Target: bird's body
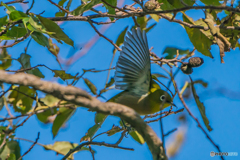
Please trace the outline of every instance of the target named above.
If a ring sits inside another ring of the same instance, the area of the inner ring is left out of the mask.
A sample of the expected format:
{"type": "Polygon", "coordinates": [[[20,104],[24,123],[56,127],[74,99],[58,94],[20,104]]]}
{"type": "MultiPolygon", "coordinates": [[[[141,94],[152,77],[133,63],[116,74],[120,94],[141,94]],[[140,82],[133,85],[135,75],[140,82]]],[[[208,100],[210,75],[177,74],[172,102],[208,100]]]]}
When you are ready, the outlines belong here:
{"type": "MultiPolygon", "coordinates": [[[[109,101],[118,103],[129,107],[133,109],[141,115],[153,114],[154,113],[159,111],[160,109],[157,107],[155,106],[158,106],[158,103],[153,100],[152,98],[156,92],[158,92],[162,89],[158,89],[154,87],[150,89],[151,90],[147,93],[142,95],[138,95],[128,91],[124,91],[119,93],[109,100],[109,101]]],[[[161,107],[164,108],[165,108],[169,106],[169,105],[170,104],[166,103],[161,107]]]]}
{"type": "Polygon", "coordinates": [[[146,33],[138,28],[136,29],[138,30],[132,29],[132,33],[128,32],[128,36],[125,40],[116,67],[115,78],[114,76],[115,82],[115,88],[118,89],[125,90],[113,97],[108,101],[119,103],[134,109],[137,112],[142,115],[151,114],[157,112],[161,109],[165,108],[170,105],[173,104],[171,96],[165,91],[161,89],[159,85],[152,79],[151,75],[150,58],[150,54],[147,40],[146,33]]]}

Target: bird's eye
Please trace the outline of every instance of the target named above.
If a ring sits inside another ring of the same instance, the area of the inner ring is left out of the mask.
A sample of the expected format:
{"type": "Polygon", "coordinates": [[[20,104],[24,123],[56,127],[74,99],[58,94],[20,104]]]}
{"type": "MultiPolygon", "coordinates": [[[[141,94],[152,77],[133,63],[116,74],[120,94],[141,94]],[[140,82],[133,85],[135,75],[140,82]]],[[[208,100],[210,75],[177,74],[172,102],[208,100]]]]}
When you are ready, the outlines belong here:
{"type": "Polygon", "coordinates": [[[161,101],[164,101],[165,99],[165,95],[162,95],[160,98],[161,101]]]}

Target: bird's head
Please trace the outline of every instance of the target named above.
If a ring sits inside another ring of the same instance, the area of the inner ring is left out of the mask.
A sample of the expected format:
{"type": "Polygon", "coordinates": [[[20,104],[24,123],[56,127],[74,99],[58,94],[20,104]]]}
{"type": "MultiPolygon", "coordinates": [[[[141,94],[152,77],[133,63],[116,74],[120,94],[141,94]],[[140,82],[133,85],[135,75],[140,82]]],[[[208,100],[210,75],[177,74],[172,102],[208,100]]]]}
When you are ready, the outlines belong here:
{"type": "Polygon", "coordinates": [[[150,102],[153,103],[150,105],[153,105],[154,110],[158,111],[162,109],[161,108],[163,109],[171,105],[172,106],[176,106],[173,102],[173,100],[171,96],[170,97],[169,93],[163,90],[159,89],[156,90],[150,93],[149,98],[150,98],[150,102]]]}

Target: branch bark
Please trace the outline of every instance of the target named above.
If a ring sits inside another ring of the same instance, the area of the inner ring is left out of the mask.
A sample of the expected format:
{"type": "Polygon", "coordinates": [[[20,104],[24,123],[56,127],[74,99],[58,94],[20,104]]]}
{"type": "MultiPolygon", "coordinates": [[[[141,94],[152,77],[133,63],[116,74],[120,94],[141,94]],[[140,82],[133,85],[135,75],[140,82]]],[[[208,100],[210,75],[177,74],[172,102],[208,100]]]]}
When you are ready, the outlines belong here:
{"type": "Polygon", "coordinates": [[[17,84],[26,86],[30,86],[37,90],[50,94],[60,99],[65,100],[80,106],[88,108],[92,111],[95,111],[100,113],[113,115],[117,116],[121,118],[127,122],[133,127],[142,135],[146,142],[153,156],[153,160],[166,160],[167,158],[163,149],[161,141],[151,127],[147,125],[139,115],[132,109],[123,105],[118,104],[110,102],[105,102],[107,103],[102,102],[95,98],[91,96],[85,91],[81,89],[71,86],[63,86],[59,84],[50,82],[44,81],[37,77],[33,75],[22,73],[10,74],[0,69],[0,82],[12,84],[17,84]]]}

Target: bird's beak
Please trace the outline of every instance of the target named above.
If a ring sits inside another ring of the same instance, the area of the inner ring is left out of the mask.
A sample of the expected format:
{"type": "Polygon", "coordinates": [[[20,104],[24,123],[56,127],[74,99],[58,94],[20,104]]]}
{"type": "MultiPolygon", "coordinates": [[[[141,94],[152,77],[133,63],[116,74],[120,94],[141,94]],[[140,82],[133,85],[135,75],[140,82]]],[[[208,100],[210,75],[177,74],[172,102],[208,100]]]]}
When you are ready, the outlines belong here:
{"type": "Polygon", "coordinates": [[[171,105],[177,108],[177,106],[172,102],[170,102],[171,105]]]}

